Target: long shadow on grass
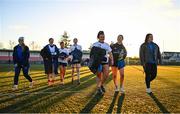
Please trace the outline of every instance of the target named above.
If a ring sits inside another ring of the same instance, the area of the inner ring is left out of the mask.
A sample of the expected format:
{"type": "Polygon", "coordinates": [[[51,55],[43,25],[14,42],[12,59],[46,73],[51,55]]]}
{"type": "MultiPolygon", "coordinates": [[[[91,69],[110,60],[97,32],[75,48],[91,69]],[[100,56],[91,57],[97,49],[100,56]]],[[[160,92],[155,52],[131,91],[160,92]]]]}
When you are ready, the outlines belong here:
{"type": "MultiPolygon", "coordinates": [[[[22,100],[17,102],[16,103],[6,107],[0,110],[0,112],[21,112],[28,109],[30,113],[31,112],[41,112],[43,107],[43,111],[47,112],[49,107],[53,106],[52,105],[57,103],[63,100],[67,97],[69,97],[75,93],[73,92],[65,92],[64,94],[62,90],[62,94],[61,96],[57,96],[53,94],[52,95],[46,94],[33,95],[27,96],[28,97],[24,99],[26,100],[22,100]],[[29,107],[35,105],[37,105],[36,108],[30,109],[29,107]],[[44,102],[47,101],[48,103],[39,104],[38,103],[44,102]],[[49,99],[50,98],[52,99],[49,99]]],[[[94,75],[91,74],[91,75],[86,76],[82,78],[81,77],[82,84],[79,86],[75,86],[71,84],[72,86],[70,90],[72,90],[79,91],[87,88],[96,83],[94,75]],[[83,81],[84,79],[84,83],[83,81]]],[[[43,90],[43,92],[59,91],[57,90],[61,91],[59,87],[52,87],[54,88],[43,90]]],[[[111,81],[109,77],[109,81],[108,79],[107,83],[111,81]]],[[[74,111],[72,110],[71,110],[72,112],[74,111]]]]}
{"type": "Polygon", "coordinates": [[[113,99],[107,112],[108,113],[112,113],[113,111],[114,106],[117,99],[118,93],[119,95],[119,92],[115,92],[113,98],[113,99]]]}
{"type": "MultiPolygon", "coordinates": [[[[71,84],[71,82],[66,83],[64,86],[47,86],[47,84],[43,82],[43,83],[38,84],[38,85],[42,85],[40,86],[42,87],[35,90],[31,91],[32,92],[39,92],[46,91],[56,88],[59,90],[57,91],[62,90],[63,90],[67,88],[71,88],[75,86],[76,85],[71,84]]],[[[21,97],[25,96],[29,94],[22,94],[17,96],[15,95],[14,96],[16,97],[6,99],[4,100],[0,100],[0,103],[9,101],[10,100],[14,100],[12,99],[21,97]]],[[[81,82],[87,81],[88,79],[92,77],[90,74],[89,76],[85,76],[81,78],[81,82]]],[[[15,93],[16,95],[16,93],[20,92],[24,92],[24,89],[23,87],[22,89],[18,89],[20,90],[13,92],[12,90],[12,94],[15,93]]],[[[27,90],[30,90],[28,88],[24,88],[27,90]]],[[[36,88],[36,85],[35,86],[36,88]]]]}
{"type": "MultiPolygon", "coordinates": [[[[18,96],[13,98],[7,99],[4,101],[9,101],[17,98],[18,97],[24,97],[22,98],[26,100],[20,100],[14,104],[11,105],[4,108],[0,110],[0,112],[19,112],[24,110],[33,105],[35,105],[39,103],[40,101],[44,101],[48,100],[47,97],[49,98],[50,97],[52,100],[49,101],[48,104],[41,106],[46,110],[47,110],[49,106],[53,105],[53,104],[62,100],[67,97],[72,95],[75,92],[69,93],[69,92],[63,93],[63,91],[62,92],[63,95],[59,97],[56,97],[54,98],[55,95],[54,94],[49,96],[50,95],[48,94],[44,94],[36,95],[30,94],[31,95],[27,96],[29,94],[18,95],[20,96],[18,96]],[[26,97],[28,98],[23,98],[26,97]],[[42,98],[44,97],[45,99],[42,98]],[[41,100],[42,99],[44,100],[41,100]],[[15,110],[12,110],[13,109],[15,110]]],[[[60,88],[59,86],[57,87],[44,87],[40,89],[31,92],[50,92],[54,91],[54,92],[64,90],[68,88],[70,92],[71,90],[73,90],[77,91],[82,90],[88,87],[90,87],[90,85],[92,85],[96,83],[94,75],[91,75],[93,74],[82,77],[81,80],[82,84],[79,86],[72,85],[70,81],[67,85],[66,83],[66,87],[62,87],[65,89],[60,88]]],[[[29,109],[37,112],[42,110],[34,108],[32,108],[34,109],[29,109]]],[[[106,83],[110,82],[111,80],[111,78],[109,78],[106,83]]]]}
{"type": "Polygon", "coordinates": [[[150,95],[150,96],[154,101],[161,111],[163,113],[170,113],[163,105],[157,98],[153,93],[148,94],[150,95]]]}
{"type": "Polygon", "coordinates": [[[125,96],[124,92],[122,95],[121,93],[121,97],[120,95],[118,101],[117,107],[118,105],[117,112],[117,113],[121,113],[121,111],[123,103],[125,96]]]}
{"type": "MultiPolygon", "coordinates": [[[[35,76],[31,76],[32,78],[35,82],[39,80],[47,79],[46,75],[44,74],[40,74],[42,75],[35,76]]],[[[0,86],[0,87],[11,86],[12,84],[14,82],[11,81],[6,81],[5,84],[1,85],[0,86]],[[13,82],[11,83],[9,82],[13,82]],[[7,83],[7,84],[6,85],[6,83],[7,83]]],[[[87,70],[82,70],[80,75],[82,75],[90,72],[88,71],[90,70],[85,69],[87,70]]],[[[22,82],[21,80],[21,84],[27,83],[27,80],[24,78],[22,82]]],[[[66,76],[65,79],[71,78],[71,74],[70,76],[66,76]]],[[[69,74],[71,73],[67,73],[66,75],[69,74]]],[[[55,77],[58,78],[59,78],[59,76],[55,77]]],[[[21,74],[20,76],[22,76],[21,74]]],[[[12,76],[11,78],[13,78],[12,76]]],[[[3,92],[2,90],[1,92],[3,92]]]]}
{"type": "Polygon", "coordinates": [[[103,95],[95,94],[95,95],[86,105],[80,112],[81,113],[90,113],[91,111],[95,106],[103,97],[103,95]]]}
{"type": "MultiPolygon", "coordinates": [[[[47,96],[50,96],[52,100],[49,100],[51,101],[47,104],[42,106],[48,108],[50,106],[56,102],[59,102],[59,99],[62,100],[66,97],[71,95],[75,93],[65,93],[64,95],[57,98],[58,97],[54,98],[55,96],[51,94],[52,95],[46,94],[34,95],[26,96],[28,97],[24,100],[19,101],[14,104],[11,105],[4,108],[0,110],[0,112],[18,112],[23,111],[23,110],[28,108],[28,107],[38,103],[38,101],[39,103],[43,97],[46,97],[47,98],[47,96]],[[51,105],[49,105],[50,103],[51,105]],[[30,102],[32,103],[29,103],[30,102]],[[49,106],[46,106],[47,105],[49,106]]],[[[75,90],[80,90],[84,89],[93,84],[94,84],[95,80],[96,79],[92,78],[92,75],[88,75],[90,76],[82,77],[87,80],[84,80],[85,81],[87,81],[81,84],[83,85],[81,86],[79,86],[78,89],[75,90]],[[88,78],[91,77],[91,78],[89,81],[88,78]],[[84,85],[86,85],[86,86],[82,86],[84,85]]],[[[54,87],[50,88],[42,91],[44,92],[59,91],[57,90],[62,91],[58,89],[60,88],[59,87],[54,87]]],[[[42,101],[44,101],[48,99],[43,99],[42,101]]],[[[77,88],[73,86],[75,85],[71,85],[75,88],[77,88]]],[[[82,81],[84,81],[83,80],[81,77],[82,81]]]]}

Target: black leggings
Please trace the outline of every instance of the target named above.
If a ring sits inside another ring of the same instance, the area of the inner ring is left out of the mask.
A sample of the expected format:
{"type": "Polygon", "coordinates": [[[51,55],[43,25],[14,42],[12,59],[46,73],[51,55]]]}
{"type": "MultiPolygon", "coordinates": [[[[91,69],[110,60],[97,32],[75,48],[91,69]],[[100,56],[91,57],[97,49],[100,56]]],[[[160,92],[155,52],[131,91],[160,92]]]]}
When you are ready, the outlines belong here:
{"type": "Polygon", "coordinates": [[[24,76],[29,82],[32,82],[32,78],[30,77],[28,73],[29,71],[29,66],[24,67],[26,66],[22,67],[20,66],[16,66],[15,69],[14,83],[14,85],[18,85],[18,83],[19,75],[22,68],[24,76]]]}
{"type": "Polygon", "coordinates": [[[146,63],[145,66],[145,70],[146,78],[145,76],[146,87],[149,88],[150,88],[150,82],[156,78],[157,74],[157,65],[155,64],[150,63],[146,63]]]}

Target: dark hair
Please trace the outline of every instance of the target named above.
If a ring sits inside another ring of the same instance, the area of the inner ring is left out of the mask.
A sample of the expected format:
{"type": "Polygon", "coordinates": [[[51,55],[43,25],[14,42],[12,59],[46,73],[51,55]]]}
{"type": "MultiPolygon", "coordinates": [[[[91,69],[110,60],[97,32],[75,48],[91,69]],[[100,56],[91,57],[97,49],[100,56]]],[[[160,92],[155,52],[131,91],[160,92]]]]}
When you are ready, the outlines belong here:
{"type": "Polygon", "coordinates": [[[49,38],[49,42],[51,40],[55,40],[53,38],[49,38]]]}
{"type": "Polygon", "coordinates": [[[79,40],[76,38],[72,39],[75,40],[79,40]]]}
{"type": "Polygon", "coordinates": [[[100,35],[104,35],[104,31],[99,31],[97,37],[98,39],[100,35]]]}
{"type": "Polygon", "coordinates": [[[145,38],[145,43],[147,43],[150,35],[153,35],[150,33],[148,33],[145,38]]]}
{"type": "Polygon", "coordinates": [[[124,39],[123,35],[120,34],[119,36],[118,34],[118,39],[121,35],[122,38],[123,39],[124,39]]]}
{"type": "Polygon", "coordinates": [[[60,45],[65,43],[62,41],[61,40],[60,45]]]}

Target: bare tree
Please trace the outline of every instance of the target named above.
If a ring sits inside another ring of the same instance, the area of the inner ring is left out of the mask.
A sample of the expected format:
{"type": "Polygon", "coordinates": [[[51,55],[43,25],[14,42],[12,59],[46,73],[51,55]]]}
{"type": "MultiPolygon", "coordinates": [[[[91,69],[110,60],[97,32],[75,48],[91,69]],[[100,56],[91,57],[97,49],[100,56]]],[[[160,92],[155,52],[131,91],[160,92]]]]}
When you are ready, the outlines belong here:
{"type": "Polygon", "coordinates": [[[35,41],[31,41],[33,42],[30,42],[29,46],[31,50],[36,50],[40,49],[40,47],[35,41]]]}
{"type": "Polygon", "coordinates": [[[16,41],[9,40],[9,48],[12,49],[13,49],[16,43],[14,42],[16,41]]]}

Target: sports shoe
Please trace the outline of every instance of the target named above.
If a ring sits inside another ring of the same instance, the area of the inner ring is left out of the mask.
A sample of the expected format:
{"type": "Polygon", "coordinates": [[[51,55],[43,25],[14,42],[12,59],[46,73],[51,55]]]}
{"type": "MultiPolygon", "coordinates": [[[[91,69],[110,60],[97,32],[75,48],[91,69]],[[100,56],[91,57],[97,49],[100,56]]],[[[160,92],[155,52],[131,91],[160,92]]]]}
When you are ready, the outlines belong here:
{"type": "Polygon", "coordinates": [[[17,90],[18,89],[18,85],[13,85],[12,90],[17,90]]]}
{"type": "Polygon", "coordinates": [[[60,85],[64,85],[64,81],[62,81],[61,80],[60,85]]]}
{"type": "Polygon", "coordinates": [[[115,92],[119,92],[119,88],[117,87],[115,87],[115,92]]]}
{"type": "Polygon", "coordinates": [[[99,95],[103,95],[104,93],[101,88],[98,88],[97,91],[98,96],[99,95]]]}
{"type": "Polygon", "coordinates": [[[124,87],[121,87],[120,90],[121,93],[125,93],[124,87]]]}
{"type": "Polygon", "coordinates": [[[48,86],[51,86],[51,82],[52,81],[48,80],[48,86]]]}
{"type": "Polygon", "coordinates": [[[146,91],[148,93],[152,93],[152,92],[151,88],[147,88],[146,91]]]}
{"type": "Polygon", "coordinates": [[[105,94],[106,91],[104,87],[105,86],[101,86],[102,93],[103,91],[105,94]]]}
{"type": "Polygon", "coordinates": [[[34,81],[30,82],[29,88],[32,88],[34,84],[34,81]]]}

